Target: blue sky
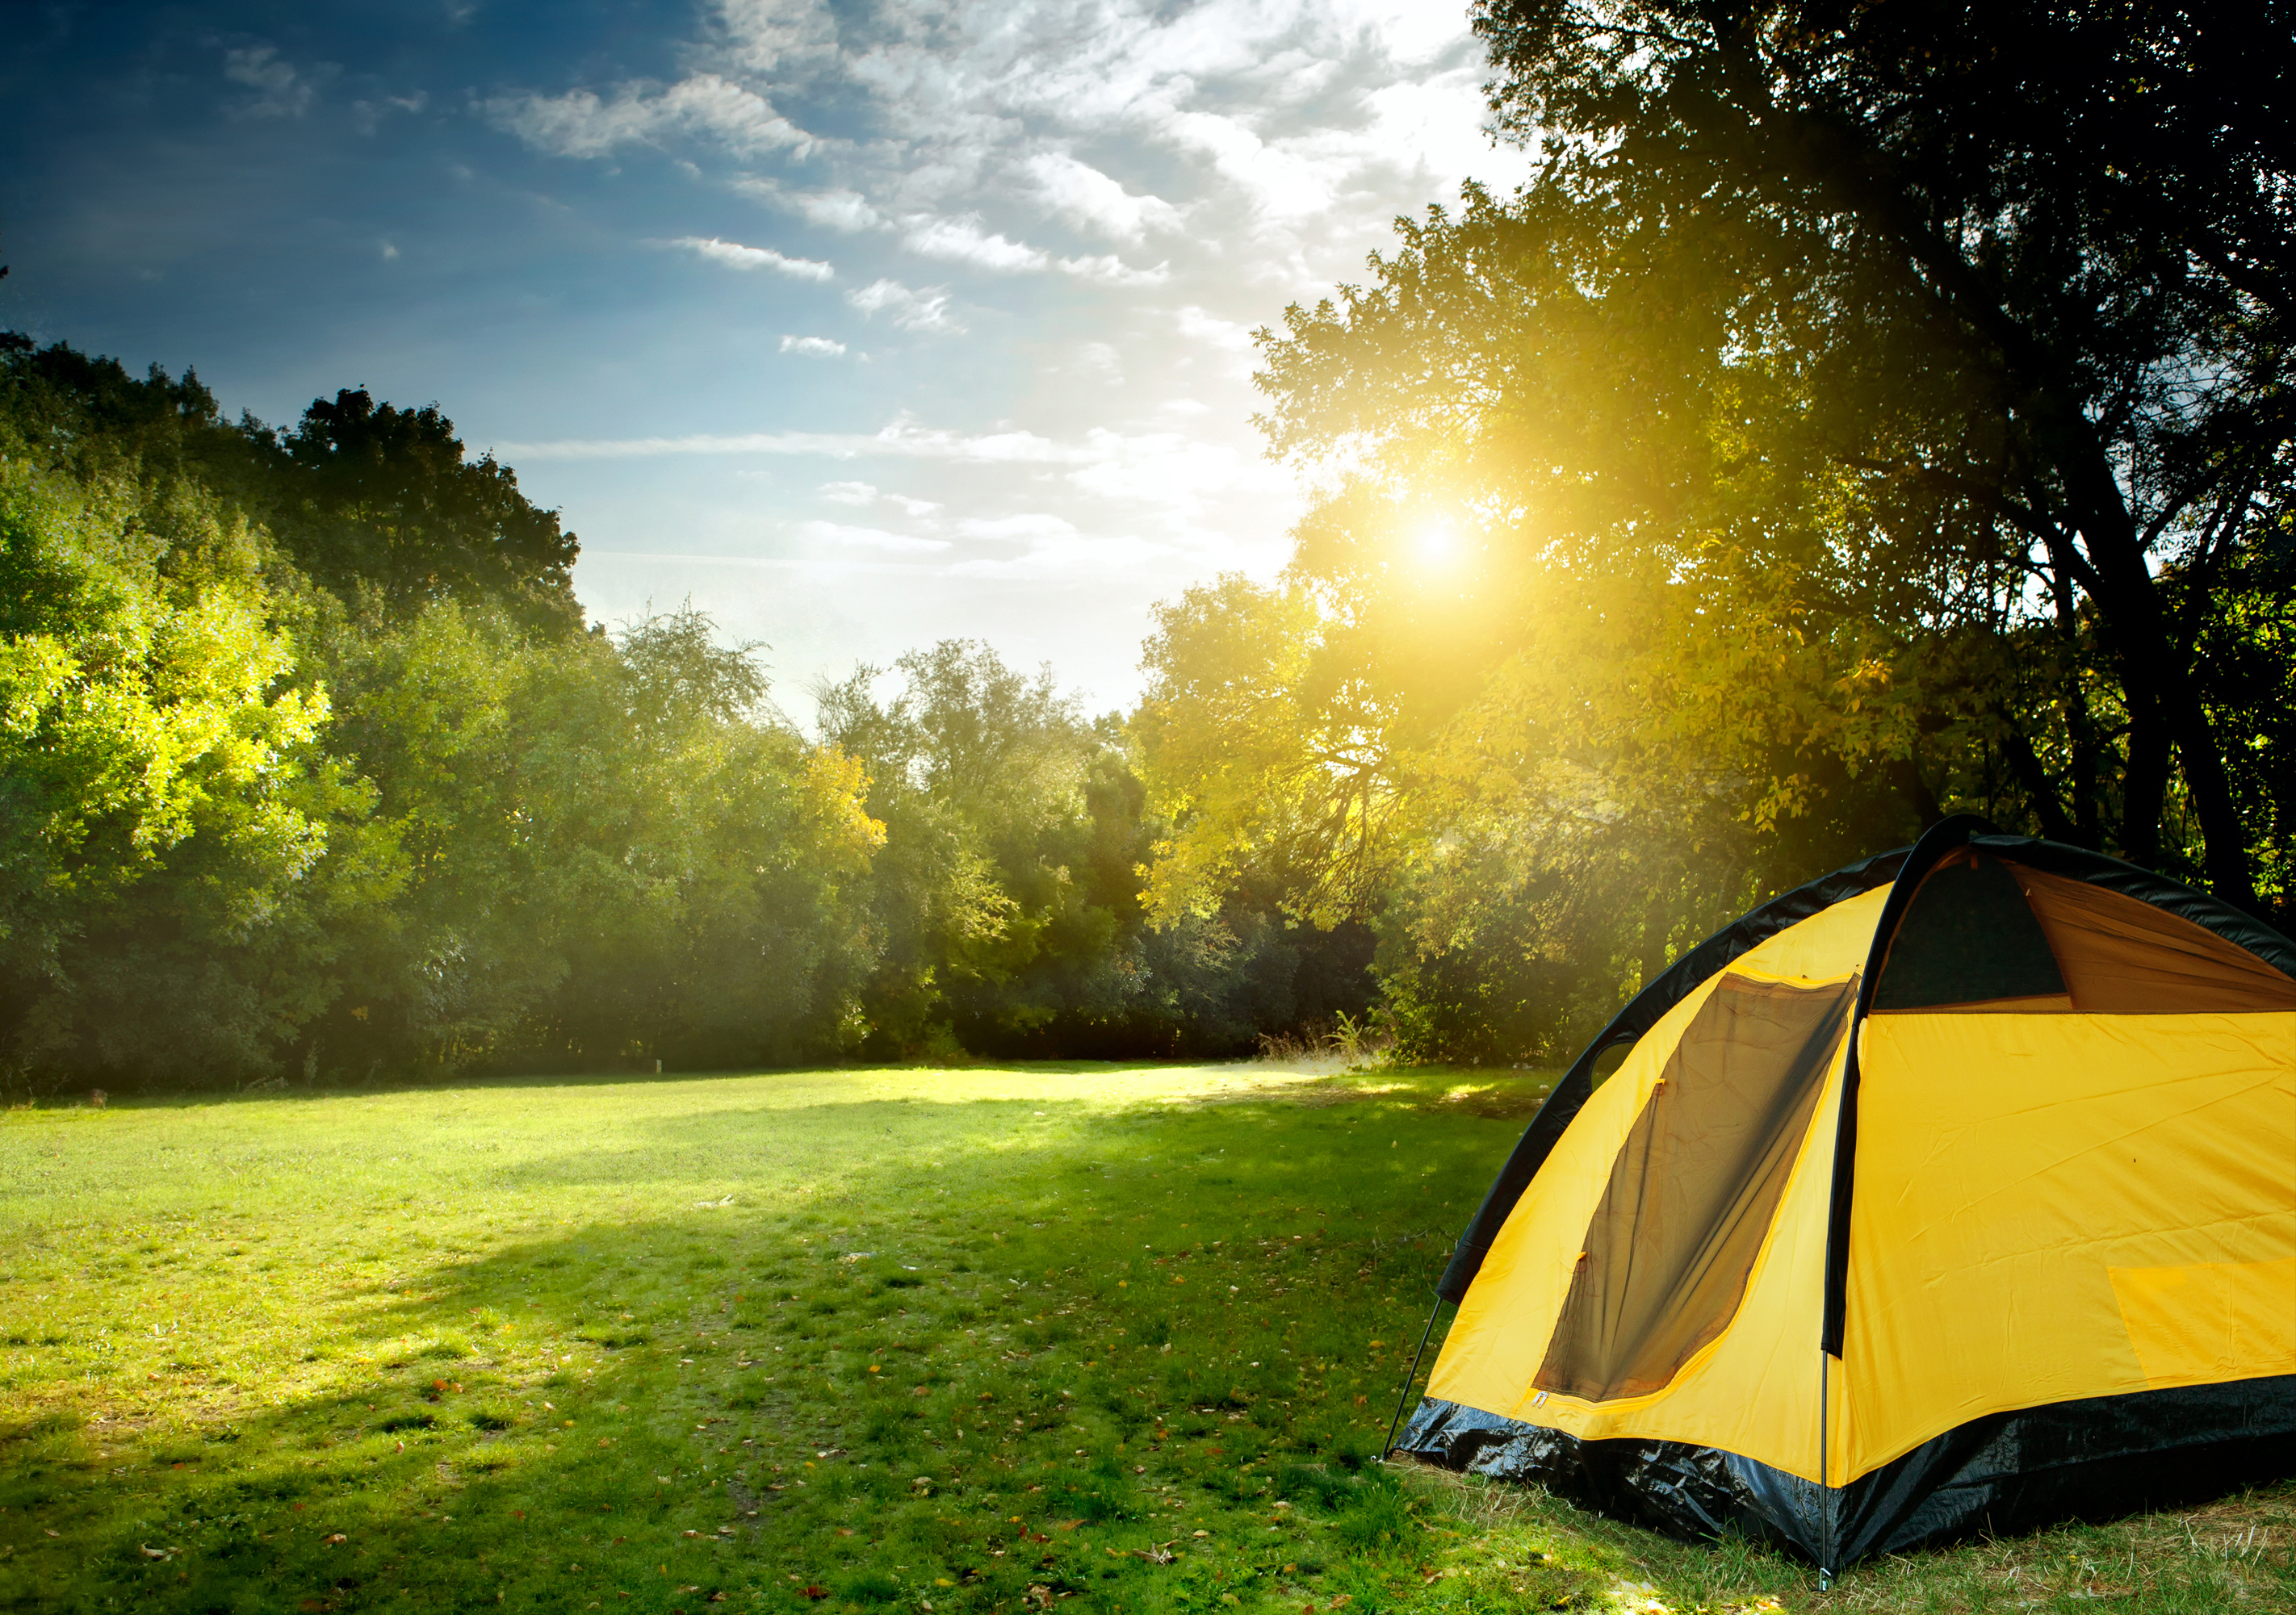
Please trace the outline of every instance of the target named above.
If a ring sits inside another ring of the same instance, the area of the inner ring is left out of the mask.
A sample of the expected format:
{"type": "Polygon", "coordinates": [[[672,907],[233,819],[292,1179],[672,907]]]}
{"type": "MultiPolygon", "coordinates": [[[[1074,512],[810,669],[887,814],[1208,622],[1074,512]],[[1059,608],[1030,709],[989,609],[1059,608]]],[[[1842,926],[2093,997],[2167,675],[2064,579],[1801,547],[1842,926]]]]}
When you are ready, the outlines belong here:
{"type": "Polygon", "coordinates": [[[577,588],[593,616],[611,621],[692,598],[733,638],[763,641],[783,707],[805,720],[810,682],[946,637],[980,637],[1021,665],[1047,660],[1096,708],[1130,704],[1149,605],[1218,571],[1279,569],[1302,491],[1260,453],[1249,332],[1361,272],[1397,214],[1454,198],[1464,176],[1512,184],[1523,160],[1487,142],[1464,9],[1390,0],[1015,3],[567,0],[554,4],[19,4],[0,10],[1,323],[142,365],[193,365],[230,409],[290,422],[314,396],[359,384],[398,404],[436,403],[582,537],[577,588]]]}

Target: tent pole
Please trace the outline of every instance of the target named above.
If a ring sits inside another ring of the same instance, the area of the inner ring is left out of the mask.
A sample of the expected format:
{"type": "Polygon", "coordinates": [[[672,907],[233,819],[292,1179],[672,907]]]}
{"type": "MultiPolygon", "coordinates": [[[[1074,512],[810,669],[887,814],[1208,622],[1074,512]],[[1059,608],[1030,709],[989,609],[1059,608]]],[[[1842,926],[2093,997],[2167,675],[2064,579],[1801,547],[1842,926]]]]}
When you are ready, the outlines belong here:
{"type": "Polygon", "coordinates": [[[1832,1505],[1828,1483],[1830,1387],[1830,1355],[1821,1348],[1820,1463],[1820,1591],[1830,1590],[1833,1578],[1832,1540],[1832,1505]]]}
{"type": "Polygon", "coordinates": [[[1395,1411],[1382,1451],[1382,1462],[1394,1450],[1395,1437],[1411,1386],[1415,1380],[1421,1360],[1443,1303],[1443,1298],[1439,1291],[1406,1379],[1399,1391],[1395,1411]]]}

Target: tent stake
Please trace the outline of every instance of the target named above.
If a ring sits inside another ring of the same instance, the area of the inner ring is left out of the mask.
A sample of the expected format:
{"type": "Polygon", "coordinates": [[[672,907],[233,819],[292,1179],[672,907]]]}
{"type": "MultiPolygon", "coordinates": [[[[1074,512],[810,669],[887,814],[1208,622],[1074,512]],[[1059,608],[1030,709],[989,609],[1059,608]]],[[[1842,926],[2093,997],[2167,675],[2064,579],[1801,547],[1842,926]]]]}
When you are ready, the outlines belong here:
{"type": "Polygon", "coordinates": [[[1443,1298],[1439,1291],[1406,1379],[1399,1391],[1395,1411],[1382,1455],[1382,1463],[1394,1449],[1395,1438],[1404,1407],[1437,1318],[1443,1304],[1443,1298]]]}

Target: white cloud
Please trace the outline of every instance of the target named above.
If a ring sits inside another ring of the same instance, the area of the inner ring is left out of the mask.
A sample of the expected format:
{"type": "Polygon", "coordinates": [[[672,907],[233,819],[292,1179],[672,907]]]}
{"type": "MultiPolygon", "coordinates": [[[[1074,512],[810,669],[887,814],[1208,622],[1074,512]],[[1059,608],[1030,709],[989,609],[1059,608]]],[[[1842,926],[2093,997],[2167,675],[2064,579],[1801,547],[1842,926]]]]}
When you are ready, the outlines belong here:
{"type": "MultiPolygon", "coordinates": [[[[840,460],[876,458],[935,462],[973,466],[1043,467],[1060,471],[1069,485],[1094,496],[1166,506],[1195,504],[1210,495],[1238,489],[1283,493],[1291,487],[1287,473],[1256,455],[1172,432],[1127,434],[1095,427],[1065,441],[1009,427],[969,433],[924,426],[904,414],[874,433],[791,432],[499,443],[491,451],[505,461],[602,460],[693,455],[813,456],[840,460]]],[[[829,502],[861,507],[883,501],[916,516],[940,508],[937,503],[884,493],[872,482],[844,480],[822,484],[819,492],[829,502]]],[[[1043,521],[1037,517],[963,518],[955,529],[971,536],[995,536],[1013,521],[1043,521]]]]}
{"type": "Polygon", "coordinates": [[[1116,179],[1064,152],[1045,152],[1031,157],[1024,166],[1046,206],[1057,215],[1078,225],[1129,243],[1139,243],[1150,229],[1168,230],[1179,227],[1180,211],[1154,194],[1128,193],[1116,179]]]}
{"type": "Polygon", "coordinates": [[[1223,319],[1196,305],[1180,307],[1175,314],[1175,324],[1184,339],[1239,352],[1247,350],[1252,346],[1250,329],[1237,322],[1223,319]]]}
{"type": "Polygon", "coordinates": [[[961,218],[916,218],[909,221],[902,243],[910,250],[924,256],[961,262],[999,272],[1042,271],[1053,261],[1046,252],[983,231],[977,215],[961,218]]]}
{"type": "Polygon", "coordinates": [[[848,234],[876,228],[884,222],[882,216],[857,192],[840,189],[813,192],[791,192],[771,180],[744,176],[732,182],[734,189],[802,216],[808,223],[848,234]]]}
{"type": "Polygon", "coordinates": [[[786,148],[801,154],[816,145],[816,138],[783,117],[765,96],[714,73],[701,73],[666,87],[646,80],[623,86],[610,102],[586,87],[554,96],[530,94],[490,99],[480,103],[492,121],[537,150],[569,158],[603,158],[629,144],[653,144],[679,135],[704,139],[742,156],[786,148]]]}
{"type": "Polygon", "coordinates": [[[1159,106],[1149,112],[1150,127],[1167,142],[1182,151],[1208,159],[1221,176],[1237,188],[1260,215],[1280,220],[1326,213],[1335,207],[1338,188],[1352,168],[1371,156],[1343,133],[1337,142],[1308,135],[1270,143],[1238,118],[1206,111],[1159,106]]]}
{"type": "Polygon", "coordinates": [[[712,138],[735,152],[744,154],[783,148],[810,149],[816,139],[779,114],[764,96],[717,75],[705,73],[678,82],[660,98],[660,110],[663,122],[712,138]]]}
{"type": "Polygon", "coordinates": [[[627,94],[608,105],[592,91],[581,88],[554,98],[536,94],[491,99],[481,103],[491,120],[534,148],[569,157],[603,157],[622,145],[648,140],[658,124],[658,111],[636,94],[627,94]]]}
{"type": "Polygon", "coordinates": [[[833,266],[823,261],[791,258],[770,249],[756,248],[717,238],[678,237],[661,244],[692,250],[704,258],[745,271],[768,269],[792,278],[825,282],[834,277],[833,266]]]}
{"type": "Polygon", "coordinates": [[[1054,266],[1062,272],[1083,279],[1121,287],[1136,288],[1161,284],[1169,278],[1169,265],[1166,263],[1149,269],[1135,269],[1112,255],[1101,255],[1088,258],[1076,257],[1055,259],[1054,266]]]}
{"type": "Polygon", "coordinates": [[[764,74],[834,52],[837,36],[836,22],[827,5],[819,0],[716,0],[717,23],[732,60],[749,73],[764,74]]]}
{"type": "Polygon", "coordinates": [[[916,291],[890,278],[881,278],[868,286],[846,292],[847,302],[867,317],[885,311],[896,324],[905,329],[930,332],[961,333],[966,329],[947,314],[948,292],[938,287],[916,291]]]}
{"type": "Polygon", "coordinates": [[[223,74],[227,81],[253,90],[256,94],[233,104],[227,111],[234,118],[254,119],[304,116],[316,97],[316,86],[288,61],[279,57],[276,46],[267,44],[229,50],[225,54],[223,74]]]}
{"type": "Polygon", "coordinates": [[[793,353],[811,357],[834,357],[843,356],[848,350],[845,343],[830,339],[814,336],[801,337],[785,333],[780,340],[779,351],[784,354],[793,353]]]}
{"type": "Polygon", "coordinates": [[[1195,305],[1177,309],[1173,320],[1180,336],[1190,349],[1201,352],[1213,362],[1207,367],[1216,373],[1240,380],[1249,374],[1258,361],[1251,331],[1239,322],[1224,319],[1195,305]]]}
{"type": "Polygon", "coordinates": [[[1054,271],[1112,285],[1140,286],[1160,283],[1168,275],[1166,265],[1149,270],[1134,269],[1112,255],[1056,258],[1044,250],[984,231],[977,214],[953,218],[922,216],[908,220],[902,244],[914,252],[1001,273],[1034,273],[1054,271]]]}

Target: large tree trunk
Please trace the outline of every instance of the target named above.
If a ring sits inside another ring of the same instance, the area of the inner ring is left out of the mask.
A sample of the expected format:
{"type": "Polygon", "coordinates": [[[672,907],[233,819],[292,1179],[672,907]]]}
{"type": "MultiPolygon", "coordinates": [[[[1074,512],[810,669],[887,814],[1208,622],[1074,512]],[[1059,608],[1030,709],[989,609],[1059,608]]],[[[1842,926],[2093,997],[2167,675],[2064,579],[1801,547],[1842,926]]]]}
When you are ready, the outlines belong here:
{"type": "Polygon", "coordinates": [[[1895,176],[1886,154],[1841,124],[1782,110],[1772,97],[1757,37],[1743,21],[1716,26],[1723,77],[1741,122],[1728,133],[1743,141],[1754,168],[1813,185],[1904,255],[1923,293],[1994,348],[2009,409],[2032,430],[2032,452],[2057,474],[2088,561],[2089,590],[2102,616],[2129,714],[2128,772],[2124,781],[2123,851],[2133,862],[2157,864],[2171,750],[2185,760],[2185,780],[2203,835],[2208,878],[2219,898],[2259,913],[2239,816],[2219,750],[2191,680],[2189,652],[2179,652],[2112,461],[2048,342],[2008,307],[1954,234],[1937,230],[1895,176]]]}
{"type": "Polygon", "coordinates": [[[2205,867],[2216,897],[2250,912],[2260,913],[2240,816],[2219,748],[2191,676],[2191,652],[2170,633],[2169,614],[2146,564],[2142,544],[2102,443],[2077,410],[2053,398],[2043,405],[2057,430],[2045,433],[2067,446],[2058,463],[2095,581],[2095,596],[2130,714],[2128,774],[2124,788],[2123,841],[2133,862],[2158,863],[2160,827],[2171,749],[2183,762],[2185,783],[2202,833],[2205,867]]]}

